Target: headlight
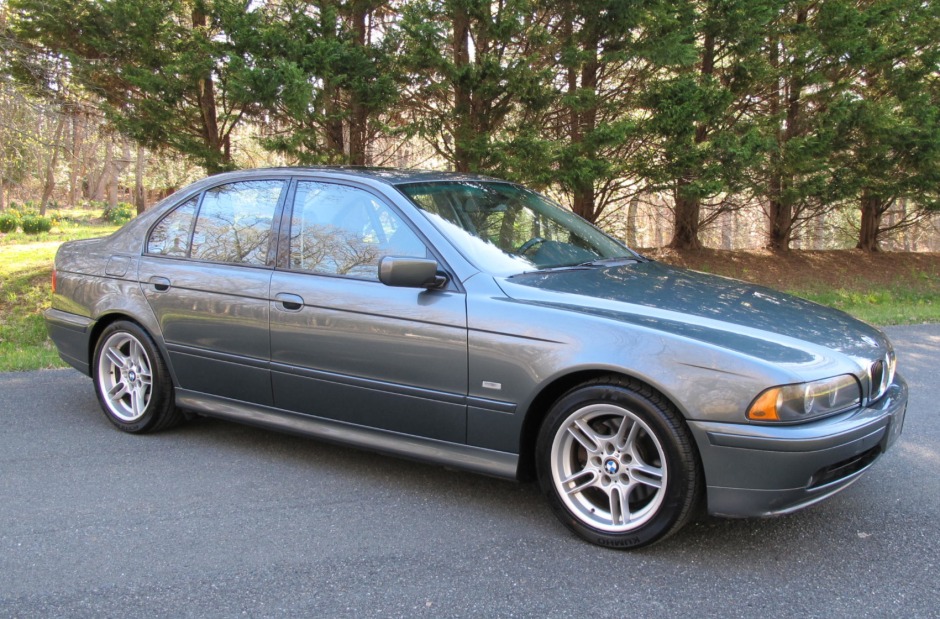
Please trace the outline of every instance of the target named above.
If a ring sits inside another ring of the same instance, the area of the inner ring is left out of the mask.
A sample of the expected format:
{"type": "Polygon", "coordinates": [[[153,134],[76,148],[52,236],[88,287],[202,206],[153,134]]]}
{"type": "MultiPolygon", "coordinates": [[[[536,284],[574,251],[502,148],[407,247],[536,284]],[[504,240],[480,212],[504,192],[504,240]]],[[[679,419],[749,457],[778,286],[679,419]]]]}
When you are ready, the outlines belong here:
{"type": "Polygon", "coordinates": [[[861,402],[861,388],[856,378],[851,375],[843,375],[832,378],[805,383],[770,388],[761,393],[748,408],[747,418],[752,421],[775,422],[791,422],[802,421],[847,410],[859,406],[861,402]]]}

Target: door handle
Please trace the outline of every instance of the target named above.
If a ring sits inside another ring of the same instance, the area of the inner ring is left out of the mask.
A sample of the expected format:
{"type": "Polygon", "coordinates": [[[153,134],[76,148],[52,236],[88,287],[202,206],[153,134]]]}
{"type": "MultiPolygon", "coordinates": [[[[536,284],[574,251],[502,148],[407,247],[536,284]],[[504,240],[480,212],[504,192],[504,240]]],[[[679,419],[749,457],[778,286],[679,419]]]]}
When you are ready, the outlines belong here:
{"type": "Polygon", "coordinates": [[[275,295],[275,299],[285,310],[292,311],[298,311],[302,309],[304,305],[304,299],[298,295],[285,293],[279,293],[275,295]]]}
{"type": "Polygon", "coordinates": [[[169,279],[162,277],[154,276],[148,281],[153,285],[155,290],[161,292],[167,291],[170,287],[171,283],[169,279]]]}

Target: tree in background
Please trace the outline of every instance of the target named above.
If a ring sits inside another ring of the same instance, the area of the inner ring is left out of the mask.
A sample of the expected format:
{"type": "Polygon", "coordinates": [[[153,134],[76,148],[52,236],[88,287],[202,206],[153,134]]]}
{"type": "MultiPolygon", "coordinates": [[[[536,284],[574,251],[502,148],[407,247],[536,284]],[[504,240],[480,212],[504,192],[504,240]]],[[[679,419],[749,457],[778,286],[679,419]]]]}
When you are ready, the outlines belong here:
{"type": "Polygon", "coordinates": [[[736,229],[783,251],[810,226],[818,237],[834,208],[843,219],[861,218],[860,248],[874,250],[890,228],[921,222],[939,201],[938,4],[918,0],[636,0],[133,0],[0,0],[0,75],[18,78],[3,95],[13,109],[1,109],[0,202],[10,193],[76,202],[81,199],[135,200],[142,209],[148,176],[157,174],[167,153],[181,154],[213,173],[239,164],[324,163],[445,167],[522,181],[560,198],[579,214],[606,227],[626,225],[626,238],[635,240],[638,226],[648,225],[658,245],[672,224],[671,246],[691,249],[716,240],[709,225],[720,220],[722,246],[732,247],[736,229]],[[22,126],[23,100],[36,115],[21,141],[10,136],[22,126]]]}
{"type": "Polygon", "coordinates": [[[218,14],[234,48],[229,70],[233,95],[246,108],[253,108],[253,117],[263,124],[262,141],[265,147],[305,164],[372,164],[370,148],[384,129],[383,124],[397,105],[401,83],[395,61],[395,40],[388,0],[319,0],[310,2],[290,0],[284,2],[259,5],[247,11],[237,3],[228,3],[218,14]]]}
{"type": "Polygon", "coordinates": [[[37,149],[35,132],[37,128],[38,115],[23,95],[4,81],[0,81],[0,212],[7,207],[7,195],[10,190],[19,185],[29,175],[30,159],[37,149]]]}
{"type": "Polygon", "coordinates": [[[410,131],[421,138],[458,172],[483,172],[527,181],[535,162],[547,161],[542,142],[531,139],[535,129],[533,123],[549,100],[547,96],[551,75],[545,72],[543,15],[532,0],[414,0],[402,6],[401,23],[404,63],[410,84],[403,93],[410,131]]]}
{"type": "Polygon", "coordinates": [[[670,246],[679,249],[701,248],[699,230],[712,222],[722,213],[737,206],[736,196],[747,186],[747,179],[765,145],[754,116],[754,88],[766,75],[766,60],[759,52],[764,41],[762,33],[775,16],[774,0],[691,0],[683,4],[685,17],[689,21],[697,58],[678,72],[659,76],[648,85],[644,105],[649,115],[647,129],[652,148],[643,168],[655,188],[669,191],[674,199],[674,230],[670,246]]]}
{"type": "Polygon", "coordinates": [[[49,58],[59,58],[68,65],[72,81],[98,99],[107,118],[121,132],[151,149],[168,148],[188,155],[212,173],[232,168],[231,135],[244,116],[245,103],[233,101],[228,92],[229,43],[210,16],[217,3],[207,0],[122,0],[118,2],[99,2],[91,0],[9,0],[15,16],[11,26],[21,45],[12,64],[19,79],[54,94],[55,83],[46,70],[49,58]]]}
{"type": "Polygon", "coordinates": [[[828,3],[780,1],[776,18],[769,26],[765,51],[770,67],[762,96],[761,115],[770,145],[755,178],[755,189],[767,202],[766,212],[769,223],[767,247],[784,252],[808,222],[817,221],[838,207],[846,192],[844,178],[832,168],[832,158],[841,138],[835,126],[844,111],[840,103],[856,77],[855,72],[845,63],[840,51],[843,44],[857,35],[831,8],[841,0],[828,3]]]}
{"type": "Polygon", "coordinates": [[[833,51],[846,59],[846,64],[855,70],[855,78],[843,103],[843,113],[836,127],[837,134],[844,138],[843,148],[831,163],[849,187],[849,194],[862,214],[857,248],[867,251],[878,251],[881,237],[889,231],[914,224],[940,209],[940,6],[915,0],[872,0],[834,5],[839,19],[855,32],[833,51]],[[913,204],[914,208],[888,226],[883,225],[883,216],[901,200],[913,204]]]}
{"type": "Polygon", "coordinates": [[[674,3],[655,0],[627,3],[616,0],[566,1],[553,2],[552,29],[555,63],[556,99],[544,127],[553,142],[555,185],[568,199],[574,212],[591,222],[597,222],[609,206],[633,199],[644,187],[636,166],[638,155],[646,146],[640,128],[643,118],[638,112],[645,85],[657,74],[689,62],[693,51],[688,42],[681,18],[672,7],[674,3]]]}

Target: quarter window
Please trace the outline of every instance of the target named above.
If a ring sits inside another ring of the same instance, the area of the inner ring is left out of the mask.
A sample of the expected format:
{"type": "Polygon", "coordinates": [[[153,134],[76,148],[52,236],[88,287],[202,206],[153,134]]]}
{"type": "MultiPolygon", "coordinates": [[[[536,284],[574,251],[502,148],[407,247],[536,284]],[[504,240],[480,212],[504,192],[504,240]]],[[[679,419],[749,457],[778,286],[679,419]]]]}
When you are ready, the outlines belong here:
{"type": "Polygon", "coordinates": [[[198,196],[188,200],[164,217],[153,230],[147,243],[147,253],[168,256],[186,257],[189,252],[193,219],[195,215],[198,200],[198,196]]]}
{"type": "Polygon", "coordinates": [[[378,280],[378,262],[385,256],[426,257],[427,251],[421,240],[394,211],[367,192],[356,188],[327,183],[305,181],[298,183],[291,222],[290,268],[320,273],[378,280]]]}
{"type": "Polygon", "coordinates": [[[198,260],[251,265],[265,265],[272,232],[272,223],[277,203],[284,185],[282,181],[268,181],[239,182],[220,186],[207,191],[202,202],[193,235],[191,257],[198,260]]]}

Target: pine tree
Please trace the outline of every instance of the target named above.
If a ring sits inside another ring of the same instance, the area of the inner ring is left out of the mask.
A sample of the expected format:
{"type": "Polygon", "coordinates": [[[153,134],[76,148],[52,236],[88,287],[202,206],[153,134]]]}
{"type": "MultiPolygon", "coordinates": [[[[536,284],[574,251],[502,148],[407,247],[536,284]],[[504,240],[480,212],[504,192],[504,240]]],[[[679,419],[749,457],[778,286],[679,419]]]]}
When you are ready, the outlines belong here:
{"type": "Polygon", "coordinates": [[[844,140],[843,149],[833,158],[833,165],[844,180],[861,214],[858,248],[867,251],[878,251],[881,237],[889,230],[883,224],[883,215],[901,200],[908,200],[912,206],[905,217],[890,226],[896,228],[914,224],[940,209],[940,46],[940,6],[915,0],[868,0],[837,5],[839,20],[854,26],[856,36],[847,40],[837,51],[854,71],[854,80],[842,106],[844,111],[835,130],[844,140]]]}
{"type": "Polygon", "coordinates": [[[232,167],[231,134],[243,118],[244,106],[228,98],[227,61],[229,53],[226,33],[220,31],[212,15],[219,5],[233,0],[123,0],[115,3],[96,0],[10,0],[14,16],[10,28],[21,44],[11,62],[20,81],[49,92],[55,88],[44,69],[48,58],[60,58],[69,65],[73,82],[101,101],[101,107],[116,128],[151,149],[169,148],[188,155],[212,173],[232,167]]]}
{"type": "Polygon", "coordinates": [[[408,111],[410,132],[419,136],[456,171],[489,173],[517,180],[533,180],[531,176],[547,158],[543,142],[535,137],[540,112],[549,100],[547,86],[552,82],[544,56],[544,16],[532,0],[413,0],[402,8],[403,61],[408,71],[410,85],[403,94],[408,111]]]}
{"type": "Polygon", "coordinates": [[[672,193],[675,204],[675,226],[670,246],[681,249],[700,248],[699,230],[715,220],[720,214],[736,207],[739,195],[749,184],[749,175],[766,145],[756,122],[754,88],[766,78],[766,60],[759,52],[763,43],[762,32],[775,16],[773,0],[692,0],[682,5],[697,57],[682,69],[650,82],[644,102],[649,118],[646,127],[651,148],[645,164],[646,173],[655,188],[672,193]]]}
{"type": "Polygon", "coordinates": [[[234,4],[219,17],[231,35],[233,53],[230,69],[234,98],[242,102],[263,125],[262,144],[267,148],[287,155],[300,163],[365,165],[370,162],[369,147],[382,132],[384,120],[396,106],[401,83],[394,57],[394,25],[390,22],[388,0],[320,0],[316,1],[288,0],[261,6],[247,13],[234,4]]]}
{"type": "Polygon", "coordinates": [[[641,118],[636,112],[644,95],[644,85],[659,72],[688,62],[692,52],[680,19],[669,2],[654,0],[626,3],[615,0],[555,1],[551,29],[558,48],[554,51],[557,89],[556,101],[546,126],[553,144],[556,183],[577,214],[595,223],[611,205],[630,200],[643,188],[637,161],[646,146],[641,130],[641,118]]]}

